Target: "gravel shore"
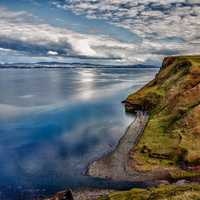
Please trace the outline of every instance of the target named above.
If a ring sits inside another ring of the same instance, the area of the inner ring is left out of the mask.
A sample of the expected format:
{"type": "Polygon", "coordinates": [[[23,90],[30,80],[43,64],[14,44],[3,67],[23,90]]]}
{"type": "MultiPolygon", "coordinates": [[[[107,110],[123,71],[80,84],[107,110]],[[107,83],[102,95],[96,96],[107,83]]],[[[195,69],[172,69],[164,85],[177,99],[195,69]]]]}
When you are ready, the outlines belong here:
{"type": "Polygon", "coordinates": [[[128,160],[129,152],[134,145],[138,142],[143,133],[145,127],[148,121],[148,114],[145,112],[139,111],[136,113],[136,117],[135,119],[128,128],[126,132],[122,138],[120,140],[114,151],[111,152],[99,159],[90,164],[88,168],[87,175],[89,175],[95,177],[99,177],[107,179],[118,180],[135,181],[132,179],[137,179],[135,178],[142,175],[140,174],[129,170],[128,167],[128,160]]]}

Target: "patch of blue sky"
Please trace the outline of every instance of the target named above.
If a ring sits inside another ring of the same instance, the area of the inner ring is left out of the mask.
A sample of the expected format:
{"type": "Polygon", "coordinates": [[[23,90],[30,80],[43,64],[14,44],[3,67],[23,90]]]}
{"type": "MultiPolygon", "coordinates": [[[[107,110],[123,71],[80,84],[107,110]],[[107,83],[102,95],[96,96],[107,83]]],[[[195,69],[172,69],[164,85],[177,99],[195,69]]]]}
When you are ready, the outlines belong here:
{"type": "Polygon", "coordinates": [[[25,11],[30,13],[37,18],[43,22],[51,25],[55,27],[67,28],[73,31],[85,34],[105,35],[118,40],[122,42],[133,43],[137,43],[141,42],[141,38],[136,34],[122,27],[120,27],[114,24],[109,23],[109,21],[102,19],[90,19],[86,17],[86,16],[82,14],[78,15],[70,10],[63,10],[55,6],[47,0],[40,1],[32,0],[20,0],[16,1],[10,0],[1,0],[0,6],[4,6],[14,11],[25,11]]]}

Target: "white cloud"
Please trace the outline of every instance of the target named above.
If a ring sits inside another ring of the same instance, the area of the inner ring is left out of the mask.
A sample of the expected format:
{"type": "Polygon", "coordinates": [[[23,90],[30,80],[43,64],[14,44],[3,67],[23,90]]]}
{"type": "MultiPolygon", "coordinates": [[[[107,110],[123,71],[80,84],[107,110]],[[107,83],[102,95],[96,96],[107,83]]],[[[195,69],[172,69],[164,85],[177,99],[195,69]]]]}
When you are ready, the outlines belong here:
{"type": "Polygon", "coordinates": [[[121,62],[130,63],[143,63],[150,60],[156,62],[160,61],[163,56],[168,54],[187,53],[200,53],[199,39],[200,25],[200,2],[193,0],[142,0],[111,0],[69,0],[62,3],[54,0],[54,4],[60,8],[69,9],[78,14],[84,14],[89,18],[93,18],[104,19],[118,26],[123,27],[136,34],[141,38],[141,42],[129,43],[124,42],[114,39],[110,36],[90,34],[83,34],[64,28],[59,28],[45,23],[30,14],[23,12],[14,12],[0,7],[0,48],[3,41],[8,41],[10,49],[27,51],[27,46],[30,46],[30,53],[36,52],[41,52],[42,56],[68,56],[66,55],[106,58],[121,58],[121,62]],[[17,48],[17,44],[23,46],[17,48]]]}
{"type": "Polygon", "coordinates": [[[46,54],[54,56],[58,55],[58,52],[54,51],[48,51],[48,53],[46,54]]]}
{"type": "MultiPolygon", "coordinates": [[[[149,55],[143,55],[143,58],[142,58],[136,54],[144,53],[145,47],[141,44],[140,48],[138,45],[125,43],[104,35],[82,34],[66,29],[62,28],[54,27],[48,24],[40,23],[36,23],[30,19],[27,22],[26,15],[31,16],[25,12],[12,12],[4,8],[0,8],[0,11],[2,19],[0,21],[0,46],[6,44],[6,48],[2,46],[2,50],[0,52],[0,56],[4,54],[3,50],[8,49],[11,51],[15,52],[16,55],[24,52],[33,53],[34,50],[42,54],[37,56],[49,55],[50,56],[64,56],[68,55],[81,56],[95,57],[104,58],[120,58],[121,62],[128,63],[139,63],[144,61],[149,58],[149,55]],[[63,55],[59,55],[61,50],[62,54],[63,55]],[[20,20],[18,18],[19,16],[20,20]]],[[[34,55],[30,55],[33,57],[34,55]]]]}
{"type": "Polygon", "coordinates": [[[62,3],[54,1],[54,4],[65,9],[70,9],[77,14],[85,14],[89,18],[105,19],[112,23],[130,30],[132,32],[137,34],[143,41],[141,44],[133,46],[134,52],[137,53],[133,55],[142,54],[147,57],[147,53],[151,54],[152,52],[168,50],[168,52],[173,50],[182,53],[200,53],[200,47],[191,44],[199,38],[200,26],[200,2],[197,0],[134,0],[136,1],[128,0],[72,0],[70,1],[62,1],[62,3]],[[184,41],[181,44],[180,41],[184,41]]]}
{"type": "Polygon", "coordinates": [[[30,20],[26,21],[27,12],[12,12],[4,8],[0,8],[1,17],[0,24],[0,45],[4,45],[9,46],[10,49],[17,50],[22,50],[27,51],[27,47],[29,51],[33,51],[35,47],[37,51],[46,51],[45,55],[58,55],[60,50],[62,52],[62,56],[69,55],[74,55],[94,57],[102,57],[106,58],[115,57],[119,57],[126,60],[128,55],[133,53],[134,47],[133,45],[127,44],[103,35],[82,34],[66,29],[62,28],[54,27],[48,24],[40,23],[34,23],[30,20]],[[18,18],[19,16],[20,20],[18,18]]]}

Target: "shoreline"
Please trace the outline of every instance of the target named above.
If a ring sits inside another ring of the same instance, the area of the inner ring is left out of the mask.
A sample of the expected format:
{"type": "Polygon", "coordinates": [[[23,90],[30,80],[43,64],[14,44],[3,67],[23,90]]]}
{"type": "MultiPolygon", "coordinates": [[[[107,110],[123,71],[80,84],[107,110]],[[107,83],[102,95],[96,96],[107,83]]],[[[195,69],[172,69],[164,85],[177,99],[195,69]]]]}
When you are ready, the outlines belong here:
{"type": "MultiPolygon", "coordinates": [[[[157,173],[154,172],[144,173],[137,172],[129,169],[129,152],[133,146],[137,144],[143,134],[145,128],[148,122],[149,117],[147,113],[142,111],[136,111],[136,116],[132,123],[128,127],[116,146],[113,150],[104,154],[98,158],[90,162],[83,173],[85,176],[89,176],[95,178],[102,178],[106,180],[117,181],[129,181],[135,184],[144,183],[144,188],[146,187],[159,185],[161,183],[168,184],[168,173],[161,171],[157,173]]],[[[103,196],[107,194],[116,190],[112,189],[82,188],[83,189],[73,190],[72,193],[75,200],[86,200],[89,196],[92,200],[96,200],[99,196],[103,196]]],[[[50,198],[46,198],[46,200],[60,200],[65,193],[64,191],[56,193],[56,195],[50,198]],[[60,196],[61,198],[57,197],[60,196]]]]}
{"type": "Polygon", "coordinates": [[[114,150],[102,156],[98,159],[91,162],[88,166],[86,173],[86,175],[94,177],[102,178],[120,181],[135,181],[134,179],[141,174],[137,172],[130,172],[128,164],[129,156],[129,152],[133,146],[137,144],[143,133],[145,127],[148,122],[149,117],[147,113],[146,112],[138,111],[137,113],[136,111],[136,116],[133,122],[130,124],[125,133],[119,141],[117,145],[114,150]]]}
{"type": "Polygon", "coordinates": [[[132,148],[137,144],[142,136],[149,119],[149,115],[145,112],[141,111],[137,111],[136,116],[134,120],[128,127],[124,134],[119,141],[118,144],[113,151],[107,153],[100,157],[100,158],[93,161],[88,165],[85,175],[93,177],[102,178],[109,180],[118,181],[128,181],[137,183],[138,182],[142,183],[149,185],[156,185],[163,181],[169,181],[170,177],[168,171],[161,171],[141,173],[142,172],[133,171],[129,166],[129,153],[132,148]]]}
{"type": "Polygon", "coordinates": [[[112,192],[116,192],[116,190],[102,189],[95,189],[89,188],[86,188],[82,189],[78,189],[73,191],[69,189],[64,190],[57,193],[52,197],[47,198],[44,200],[60,200],[67,199],[72,200],[72,198],[70,198],[70,196],[73,197],[73,200],[97,200],[99,197],[107,195],[112,192]],[[65,195],[69,192],[69,190],[71,195],[65,195]]]}
{"type": "MultiPolygon", "coordinates": [[[[199,72],[198,67],[200,62],[199,57],[190,57],[186,56],[182,57],[168,57],[164,59],[162,67],[159,72],[152,81],[136,92],[132,94],[124,101],[127,111],[132,112],[137,111],[135,120],[129,126],[124,134],[119,141],[117,146],[110,152],[101,156],[100,158],[91,162],[88,167],[85,175],[98,178],[102,178],[108,181],[129,181],[135,183],[140,183],[148,185],[144,192],[149,191],[149,196],[156,187],[159,194],[161,190],[159,186],[168,185],[165,189],[170,189],[167,187],[173,184],[172,190],[169,190],[170,197],[175,194],[173,190],[180,186],[195,184],[199,184],[200,180],[199,167],[198,163],[199,157],[188,157],[188,154],[193,155],[199,155],[198,142],[192,136],[197,133],[200,133],[198,128],[200,104],[199,103],[199,72]],[[143,143],[148,142],[148,150],[144,159],[140,162],[136,163],[134,160],[134,153],[142,154],[142,147],[137,146],[142,136],[143,143]],[[173,134],[178,133],[182,140],[179,138],[177,146],[177,137],[170,137],[166,133],[170,130],[173,134]],[[145,110],[152,114],[150,116],[145,112],[136,110],[145,110]],[[163,159],[167,159],[167,163],[161,163],[163,159]],[[144,167],[145,163],[154,167],[144,167]],[[167,126],[170,125],[166,130],[162,128],[167,126]],[[158,112],[152,113],[155,109],[158,112]],[[179,86],[184,84],[184,88],[179,86]],[[182,164],[185,164],[184,169],[182,164]]],[[[121,195],[127,199],[126,193],[121,195]]],[[[134,191],[127,192],[132,195],[134,191]]],[[[119,193],[118,200],[121,197],[119,193]]],[[[137,188],[135,193],[138,193],[137,188]]]]}
{"type": "MultiPolygon", "coordinates": [[[[127,181],[131,182],[135,184],[143,184],[143,186],[138,186],[144,188],[149,187],[153,187],[160,184],[160,183],[167,184],[169,183],[168,178],[168,173],[161,171],[157,173],[154,172],[144,173],[137,172],[129,169],[129,152],[133,146],[137,144],[143,134],[145,128],[148,122],[149,116],[146,112],[141,111],[137,111],[136,116],[132,123],[128,127],[116,146],[113,150],[104,154],[98,158],[90,162],[83,173],[85,176],[89,176],[95,178],[100,178],[104,179],[108,181],[123,181],[127,182],[127,181]]],[[[97,200],[98,197],[107,195],[108,193],[117,191],[113,189],[85,188],[74,190],[72,192],[74,200],[84,200],[88,199],[88,197],[92,200],[97,200]]],[[[61,191],[56,194],[52,197],[47,198],[44,200],[61,200],[66,191],[61,191]]]]}
{"type": "MultiPolygon", "coordinates": [[[[134,120],[128,127],[116,146],[112,151],[106,153],[99,158],[90,162],[86,168],[86,171],[82,174],[95,178],[100,178],[104,179],[108,181],[127,181],[131,182],[135,184],[143,183],[143,186],[139,186],[139,188],[153,187],[157,186],[161,184],[167,185],[171,183],[175,183],[175,185],[177,180],[171,181],[168,171],[164,171],[150,172],[143,173],[134,171],[129,168],[129,152],[139,141],[142,136],[149,119],[149,115],[145,112],[141,111],[137,111],[136,116],[134,120]]],[[[72,190],[72,193],[74,200],[87,200],[88,198],[92,200],[97,200],[101,196],[107,195],[111,192],[116,192],[116,189],[111,189],[89,188],[81,188],[76,190],[72,190]]],[[[52,197],[47,198],[44,200],[61,200],[66,191],[61,191],[56,194],[52,197]]],[[[181,181],[187,181],[185,179],[181,181]]]]}
{"type": "MultiPolygon", "coordinates": [[[[86,168],[85,172],[83,172],[83,175],[93,177],[102,178],[109,181],[109,180],[118,181],[129,181],[130,179],[126,176],[119,178],[121,177],[113,177],[114,173],[112,171],[113,169],[108,162],[104,163],[106,167],[107,168],[103,168],[109,170],[109,173],[110,177],[109,177],[105,174],[95,174],[93,170],[92,172],[90,168],[105,172],[107,171],[102,170],[101,166],[94,166],[94,163],[102,162],[100,161],[103,160],[108,157],[112,157],[112,155],[116,153],[120,155],[123,157],[125,153],[127,159],[128,157],[128,152],[132,146],[138,142],[148,121],[148,117],[147,113],[139,111],[138,111],[133,121],[128,127],[123,135],[119,140],[118,143],[115,148],[111,151],[105,153],[98,158],[91,161],[86,168]],[[126,150],[122,152],[118,150],[122,148],[126,148],[126,150]],[[140,129],[135,129],[136,125],[138,125],[140,129]],[[133,134],[132,131],[136,132],[136,134],[133,134]],[[133,138],[129,136],[133,136],[135,138],[133,138]],[[129,141],[132,140],[133,142],[129,141]],[[128,146],[127,144],[128,141],[128,146]]],[[[113,189],[84,188],[80,189],[74,190],[72,192],[74,200],[84,200],[88,199],[88,197],[93,200],[93,199],[96,200],[99,196],[103,196],[115,191],[117,191],[113,189]]],[[[52,197],[46,198],[45,200],[58,200],[62,199],[65,193],[65,191],[61,191],[56,194],[52,197]]],[[[125,173],[119,172],[117,173],[120,175],[125,175],[125,173]]],[[[119,166],[121,171],[123,169],[122,165],[119,166]]],[[[116,167],[117,167],[119,163],[116,162],[115,168],[116,167]]],[[[121,159],[121,164],[124,162],[121,159]]],[[[132,179],[131,182],[133,181],[132,179]]]]}

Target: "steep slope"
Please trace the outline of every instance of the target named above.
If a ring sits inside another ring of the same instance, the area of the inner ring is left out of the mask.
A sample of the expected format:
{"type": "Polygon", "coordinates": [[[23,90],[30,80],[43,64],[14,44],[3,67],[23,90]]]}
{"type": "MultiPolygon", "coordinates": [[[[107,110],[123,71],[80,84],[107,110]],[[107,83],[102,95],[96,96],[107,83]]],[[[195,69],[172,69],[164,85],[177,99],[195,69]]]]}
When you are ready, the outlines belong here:
{"type": "Polygon", "coordinates": [[[144,172],[164,169],[175,172],[176,170],[180,174],[188,172],[196,172],[200,171],[200,56],[179,56],[177,57],[168,57],[164,59],[162,67],[159,72],[153,80],[137,92],[128,96],[128,97],[125,101],[125,107],[128,112],[133,112],[137,110],[144,110],[149,112],[150,118],[140,142],[130,151],[130,167],[134,170],[144,172]]]}

